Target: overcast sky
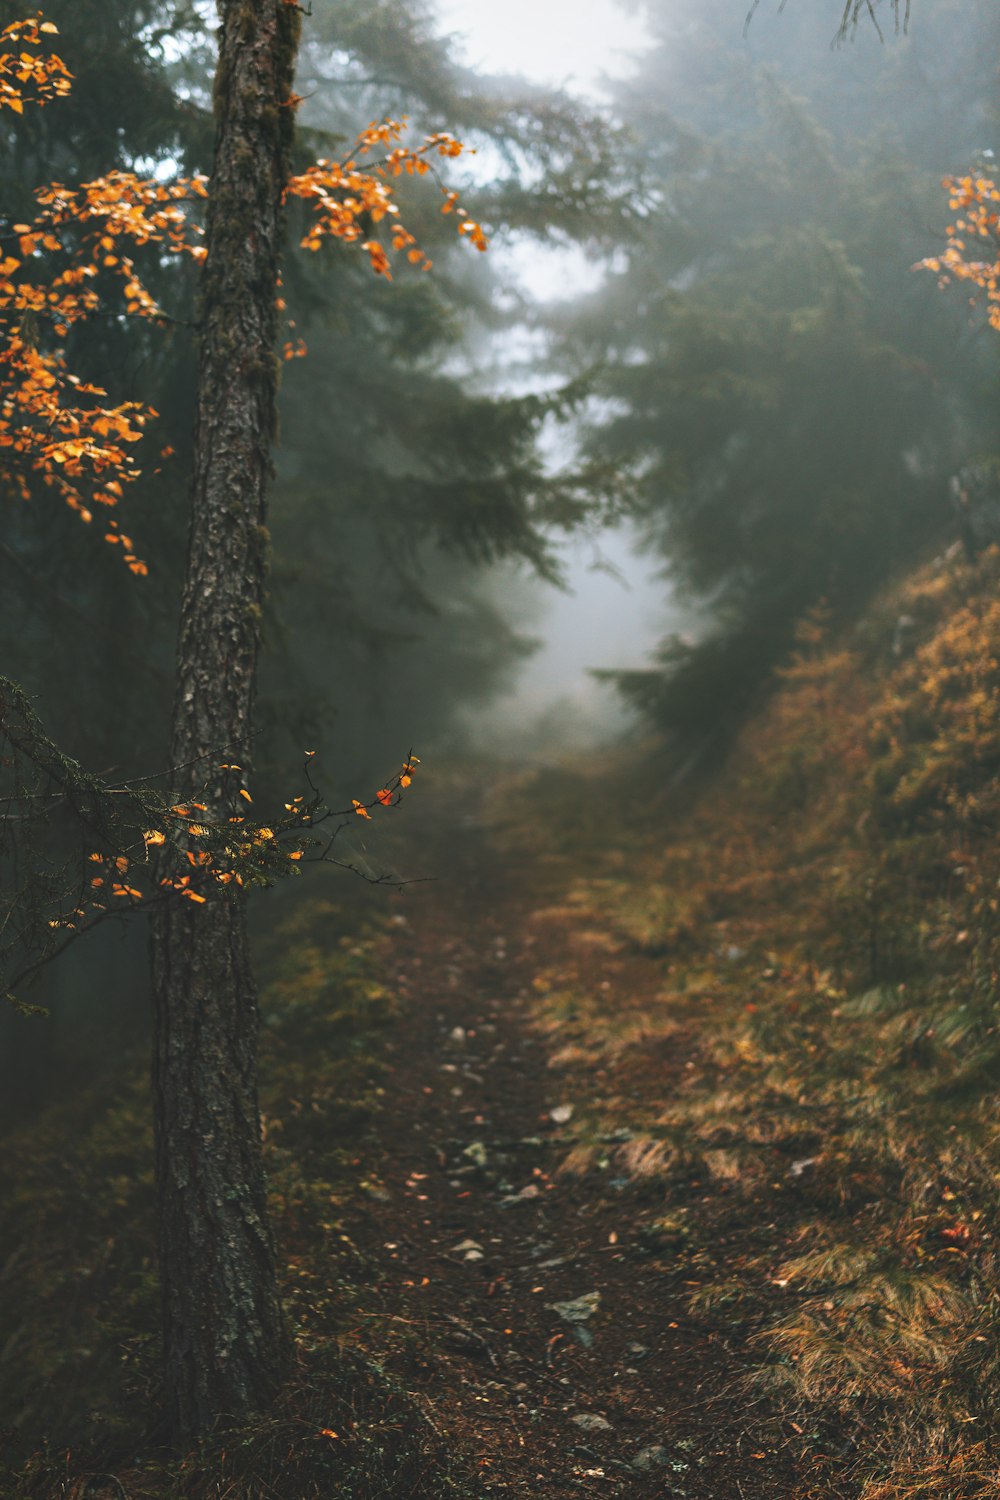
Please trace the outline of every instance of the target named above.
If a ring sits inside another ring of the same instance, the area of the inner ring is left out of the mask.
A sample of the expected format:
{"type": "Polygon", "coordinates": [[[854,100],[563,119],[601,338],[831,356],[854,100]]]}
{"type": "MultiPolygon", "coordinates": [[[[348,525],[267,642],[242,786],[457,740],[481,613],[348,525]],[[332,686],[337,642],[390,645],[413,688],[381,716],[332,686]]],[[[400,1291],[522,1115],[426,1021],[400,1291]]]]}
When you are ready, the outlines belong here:
{"type": "Polygon", "coordinates": [[[488,72],[516,72],[542,82],[571,85],[578,91],[598,89],[602,73],[620,77],[629,71],[629,53],[641,48],[646,34],[639,20],[626,16],[613,0],[494,0],[441,0],[439,7],[443,28],[465,36],[464,60],[488,72]]]}

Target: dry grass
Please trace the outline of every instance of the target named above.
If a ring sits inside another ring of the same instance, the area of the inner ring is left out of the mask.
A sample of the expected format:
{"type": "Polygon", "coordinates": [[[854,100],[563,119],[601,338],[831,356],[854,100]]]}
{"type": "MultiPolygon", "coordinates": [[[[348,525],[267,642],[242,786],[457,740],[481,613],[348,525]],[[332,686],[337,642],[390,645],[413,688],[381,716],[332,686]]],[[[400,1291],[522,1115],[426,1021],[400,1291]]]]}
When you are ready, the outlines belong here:
{"type": "MultiPolygon", "coordinates": [[[[657,814],[617,818],[626,801],[601,795],[601,777],[567,777],[563,804],[599,803],[619,827],[618,855],[570,876],[557,908],[586,926],[587,944],[568,945],[567,964],[538,976],[539,1024],[564,1065],[584,1065],[598,1081],[569,1168],[618,1172],[659,1197],[659,1252],[692,1283],[692,1311],[732,1322],[756,1351],[755,1385],[777,1397],[800,1430],[817,1433],[816,1495],[858,1494],[865,1500],[966,1500],[1000,1493],[995,1453],[1000,1449],[1000,1268],[998,1264],[1000,1144],[995,1082],[1000,1073],[1000,838],[1000,604],[1000,555],[994,550],[973,570],[954,558],[936,561],[885,598],[845,640],[826,642],[819,620],[805,622],[800,651],[767,711],[745,731],[724,772],[683,814],[665,798],[657,814]],[[625,951],[660,974],[651,993],[600,960],[625,951]],[[680,1236],[662,1213],[695,1202],[680,1236]],[[630,1139],[600,1146],[624,1127],[630,1139]],[[910,617],[901,652],[899,617],[910,617]],[[656,1052],[674,1066],[650,1067],[656,1052]]],[[[523,788],[524,815],[541,822],[537,800],[523,788]]],[[[558,846],[561,813],[557,805],[545,835],[558,846]]],[[[567,845],[564,873],[579,855],[567,845]]]]}

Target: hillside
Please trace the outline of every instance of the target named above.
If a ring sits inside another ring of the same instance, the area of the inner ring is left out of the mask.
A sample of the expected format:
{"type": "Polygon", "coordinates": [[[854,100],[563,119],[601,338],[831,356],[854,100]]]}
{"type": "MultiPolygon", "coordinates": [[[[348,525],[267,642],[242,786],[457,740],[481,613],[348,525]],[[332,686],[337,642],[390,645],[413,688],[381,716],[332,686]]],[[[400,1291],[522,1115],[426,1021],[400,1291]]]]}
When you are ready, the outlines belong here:
{"type": "Polygon", "coordinates": [[[800,626],[798,653],[765,712],[746,727],[723,769],[697,785],[664,786],[655,749],[516,773],[486,764],[433,768],[396,829],[408,863],[439,878],[391,897],[335,882],[273,901],[261,947],[265,972],[263,1105],[274,1212],[298,1354],[297,1376],[278,1411],[249,1430],[222,1433],[180,1463],[158,1451],[151,1171],[145,1058],[123,1055],[113,1081],[48,1108],[5,1140],[0,1171],[0,1404],[10,1413],[0,1494],[22,1497],[264,1497],[626,1494],[631,1497],[982,1500],[997,1493],[997,1180],[997,768],[1000,763],[1000,552],[970,568],[955,555],[935,560],[884,596],[849,633],[832,636],[820,612],[800,626]]]}
{"type": "Polygon", "coordinates": [[[677,812],[690,787],[663,801],[647,781],[647,831],[616,846],[614,828],[629,799],[604,807],[604,856],[563,895],[583,952],[602,955],[597,985],[583,962],[537,975],[540,1026],[561,1062],[599,1079],[567,1170],[624,1174],[655,1202],[638,1231],[672,1277],[683,1277],[692,1316],[707,1319],[747,1346],[752,1366],[744,1396],[774,1401],[804,1465],[795,1494],[967,1497],[997,1493],[997,1133],[998,771],[1000,764],[1000,556],[994,548],[972,571],[954,553],[934,561],[885,596],[848,635],[828,641],[821,612],[799,627],[799,650],[768,710],[746,729],[721,776],[701,787],[690,812],[677,812]],[[619,992],[614,968],[636,951],[656,960],[661,978],[654,994],[619,992]],[[609,1130],[631,1136],[609,1151],[609,1130]]]}

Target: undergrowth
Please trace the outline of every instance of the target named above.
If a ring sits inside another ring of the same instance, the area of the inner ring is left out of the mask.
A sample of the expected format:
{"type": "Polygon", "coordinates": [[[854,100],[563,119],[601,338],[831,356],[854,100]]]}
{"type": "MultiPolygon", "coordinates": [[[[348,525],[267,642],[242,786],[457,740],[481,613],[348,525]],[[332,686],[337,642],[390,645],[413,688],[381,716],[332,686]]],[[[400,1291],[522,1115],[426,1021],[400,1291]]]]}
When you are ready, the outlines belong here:
{"type": "Polygon", "coordinates": [[[633,775],[632,799],[604,795],[600,779],[567,770],[561,809],[552,805],[552,781],[522,788],[519,812],[498,815],[523,841],[526,821],[571,870],[578,855],[567,801],[602,810],[606,853],[563,887],[561,911],[574,916],[587,958],[539,972],[539,1024],[556,1042],[555,1064],[584,1065],[596,1083],[590,1118],[582,1121],[569,1170],[614,1172],[647,1190],[658,1217],[646,1215],[635,1245],[689,1285],[692,1315],[713,1320],[747,1342],[754,1390],[776,1403],[800,1441],[808,1495],[857,1495],[863,1500],[984,1500],[1000,1493],[1000,1115],[997,1110],[1000,856],[1000,552],[993,548],[973,569],[953,555],[935,561],[890,593],[849,633],[831,639],[822,610],[802,622],[797,652],[768,708],[745,730],[724,768],[692,794],[652,792],[649,766],[633,775]],[[661,967],[655,994],[632,994],[620,977],[634,953],[661,967]],[[647,802],[641,819],[625,812],[643,783],[647,802]]]}
{"type": "Polygon", "coordinates": [[[374,978],[376,935],[356,935],[356,913],[307,897],[264,943],[261,1077],[266,1156],[276,1234],[283,1253],[283,1300],[295,1334],[296,1366],[276,1409],[236,1430],[221,1430],[183,1458],[169,1455],[159,1431],[158,1298],[154,1260],[151,1112],[146,1057],[122,1057],[118,1081],[52,1107],[31,1128],[6,1136],[0,1166],[0,1450],[0,1492],[6,1500],[75,1500],[127,1496],[132,1500],[318,1500],[335,1494],[349,1500],[450,1494],[449,1459],[423,1411],[364,1344],[355,1326],[372,1270],[341,1227],[340,1206],[359,1187],[357,1162],[381,1081],[371,1042],[393,1015],[394,1003],[374,978]]]}

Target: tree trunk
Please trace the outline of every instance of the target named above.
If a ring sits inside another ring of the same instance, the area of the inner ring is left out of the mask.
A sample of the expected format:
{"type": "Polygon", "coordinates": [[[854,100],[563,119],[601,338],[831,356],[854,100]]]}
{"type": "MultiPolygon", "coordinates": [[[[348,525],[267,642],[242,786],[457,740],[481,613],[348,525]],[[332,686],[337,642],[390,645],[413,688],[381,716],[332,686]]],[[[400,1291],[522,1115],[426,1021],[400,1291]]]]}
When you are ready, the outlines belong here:
{"type": "MultiPolygon", "coordinates": [[[[286,0],[220,0],[220,50],[215,89],[217,136],[207,218],[189,555],[180,625],[171,763],[183,769],[199,757],[210,757],[179,773],[178,799],[188,799],[210,774],[208,799],[215,814],[227,807],[218,762],[235,758],[245,770],[250,759],[260,619],[267,574],[266,493],[275,425],[277,282],[283,224],[282,201],[293,129],[291,95],[299,22],[298,8],[286,0]]],[[[243,893],[231,884],[205,905],[177,899],[153,923],[154,1058],[153,1065],[159,1243],[168,1423],[174,1439],[189,1440],[221,1417],[239,1417],[268,1403],[283,1377],[289,1349],[278,1296],[274,1247],[267,1216],[256,1080],[258,1016],[243,893]]]]}

